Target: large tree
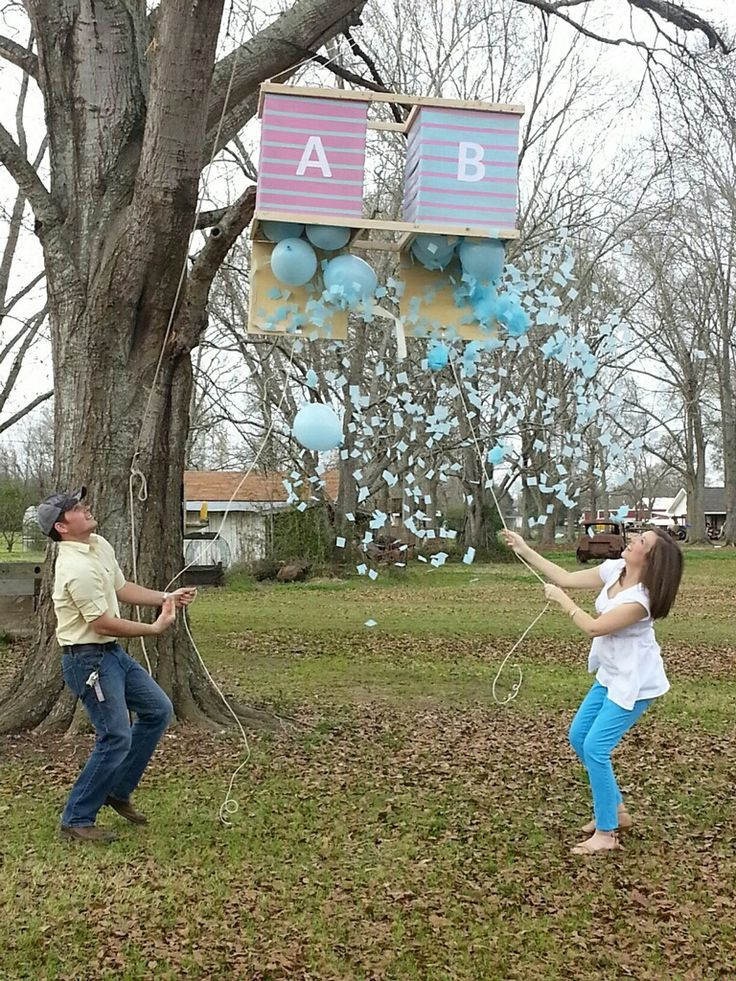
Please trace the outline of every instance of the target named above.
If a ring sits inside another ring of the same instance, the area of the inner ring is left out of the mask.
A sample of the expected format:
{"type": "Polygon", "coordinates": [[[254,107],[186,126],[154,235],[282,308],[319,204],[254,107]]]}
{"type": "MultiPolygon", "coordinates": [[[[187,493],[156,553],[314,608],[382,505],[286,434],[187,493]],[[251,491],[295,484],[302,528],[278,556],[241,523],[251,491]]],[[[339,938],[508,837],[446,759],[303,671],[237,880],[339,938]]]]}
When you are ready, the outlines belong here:
{"type": "MultiPolygon", "coordinates": [[[[146,477],[148,500],[139,503],[136,485],[137,571],[140,582],[162,586],[182,568],[181,494],[192,376],[190,355],[205,325],[207,294],[220,263],[252,217],[255,190],[249,186],[233,204],[213,216],[218,221],[190,267],[174,304],[196,212],[199,178],[212,153],[228,143],[255,111],[259,83],[294,66],[304,55],[356,22],[364,0],[301,0],[219,62],[215,59],[225,0],[168,0],[150,14],[144,0],[27,0],[25,6],[36,42],[36,54],[3,39],[0,52],[37,81],[43,96],[49,142],[50,184],[47,188],[8,131],[0,127],[0,158],[33,209],[45,259],[54,367],[55,411],[55,481],[61,488],[85,483],[102,531],[113,543],[129,573],[133,566],[128,498],[131,463],[146,477]]],[[[68,727],[75,707],[63,688],[48,596],[52,562],[48,563],[43,593],[40,634],[27,661],[0,703],[0,730],[39,726],[68,727]]],[[[226,712],[205,677],[180,626],[149,649],[156,678],[171,693],[179,719],[225,721],[226,712]]]]}

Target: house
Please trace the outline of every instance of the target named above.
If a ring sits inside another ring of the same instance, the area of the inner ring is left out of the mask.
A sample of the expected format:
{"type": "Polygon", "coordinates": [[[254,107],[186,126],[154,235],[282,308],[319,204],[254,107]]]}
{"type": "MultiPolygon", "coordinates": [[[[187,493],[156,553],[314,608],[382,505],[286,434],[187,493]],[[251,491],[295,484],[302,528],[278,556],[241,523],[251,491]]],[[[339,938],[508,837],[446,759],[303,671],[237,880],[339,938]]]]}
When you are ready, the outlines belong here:
{"type": "MultiPolygon", "coordinates": [[[[184,475],[184,495],[185,527],[184,556],[187,563],[197,566],[222,564],[223,568],[254,562],[267,556],[268,550],[270,524],[274,514],[289,507],[284,480],[294,480],[289,474],[278,472],[245,474],[241,472],[219,471],[186,471],[184,475]]],[[[326,493],[333,499],[337,496],[338,476],[336,471],[330,471],[324,476],[326,493]]]]}
{"type": "Polygon", "coordinates": [[[713,528],[716,533],[720,533],[726,519],[726,496],[724,487],[706,487],[704,490],[704,509],[706,522],[706,526],[713,528]]]}
{"type": "MultiPolygon", "coordinates": [[[[634,507],[630,508],[623,520],[625,524],[635,524],[644,523],[666,528],[674,524],[683,526],[687,524],[687,491],[682,487],[674,497],[662,497],[644,498],[634,507]]],[[[705,487],[704,492],[704,509],[706,524],[720,532],[726,517],[725,491],[724,487],[705,487]]],[[[602,510],[597,510],[596,519],[592,519],[590,510],[583,515],[581,522],[596,520],[601,521],[610,520],[616,509],[602,510]]]]}

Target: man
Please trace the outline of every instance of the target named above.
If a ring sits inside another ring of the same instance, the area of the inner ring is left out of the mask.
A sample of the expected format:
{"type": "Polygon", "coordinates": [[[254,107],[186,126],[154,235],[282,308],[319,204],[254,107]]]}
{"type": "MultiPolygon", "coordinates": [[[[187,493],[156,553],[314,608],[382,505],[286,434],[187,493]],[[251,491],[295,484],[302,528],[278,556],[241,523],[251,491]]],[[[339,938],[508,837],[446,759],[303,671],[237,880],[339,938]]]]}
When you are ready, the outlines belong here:
{"type": "Polygon", "coordinates": [[[91,755],[72,789],[61,819],[61,836],[83,841],[112,842],[116,835],[95,825],[97,814],[103,805],[109,805],[130,822],[141,825],[148,821],[129,800],[173,714],[170,700],[145,670],[118,644],[116,639],[160,635],[175,622],[175,607],[187,606],[196,596],[196,589],[181,588],[172,593],[150,590],[125,580],[109,542],[94,533],[97,524],[85,502],[86,487],[72,493],[55,493],[39,504],[37,521],[43,533],[58,543],[53,599],[57,622],[56,638],[62,649],[62,666],[65,683],[81,701],[98,735],[91,755]],[[161,614],[151,625],[121,618],[118,602],[161,607],[161,614]],[[134,712],[137,720],[131,727],[129,712],[134,712]]]}

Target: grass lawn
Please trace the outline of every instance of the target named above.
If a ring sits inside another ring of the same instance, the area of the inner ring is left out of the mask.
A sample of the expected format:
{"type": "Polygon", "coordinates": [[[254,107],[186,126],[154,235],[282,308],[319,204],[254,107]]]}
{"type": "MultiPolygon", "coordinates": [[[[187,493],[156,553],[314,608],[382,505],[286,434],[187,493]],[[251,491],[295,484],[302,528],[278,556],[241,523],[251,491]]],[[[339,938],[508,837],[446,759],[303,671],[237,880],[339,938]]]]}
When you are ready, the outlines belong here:
{"type": "Polygon", "coordinates": [[[33,550],[28,550],[23,547],[21,534],[19,533],[13,543],[12,549],[8,549],[7,542],[0,536],[0,564],[11,562],[43,562],[45,558],[45,548],[40,548],[33,550]]]}
{"type": "MultiPolygon", "coordinates": [[[[121,832],[119,843],[94,849],[58,840],[55,829],[65,794],[91,743],[87,735],[73,742],[21,737],[0,743],[0,809],[4,829],[0,847],[0,979],[177,978],[226,979],[615,979],[731,979],[736,977],[736,756],[733,739],[736,690],[736,552],[692,550],[676,613],[658,629],[673,688],[631,732],[616,755],[617,772],[636,822],[622,852],[590,861],[568,855],[591,811],[587,783],[566,742],[567,725],[588,684],[585,640],[559,612],[547,612],[517,653],[525,677],[517,700],[502,708],[490,691],[503,656],[544,605],[539,587],[519,565],[422,568],[365,578],[268,587],[238,577],[223,591],[207,591],[193,608],[193,632],[209,668],[229,693],[289,717],[280,733],[252,739],[252,756],[232,789],[241,806],[227,829],[216,818],[232,771],[244,756],[233,734],[210,735],[177,726],[168,733],[135,799],[152,820],[141,830],[104,811],[100,822],[121,832]]],[[[506,691],[514,673],[508,670],[498,683],[506,691]]],[[[0,656],[7,663],[16,653],[7,646],[0,656]]],[[[573,567],[571,555],[554,558],[573,567]]],[[[594,595],[579,597],[591,609],[594,595]]]]}

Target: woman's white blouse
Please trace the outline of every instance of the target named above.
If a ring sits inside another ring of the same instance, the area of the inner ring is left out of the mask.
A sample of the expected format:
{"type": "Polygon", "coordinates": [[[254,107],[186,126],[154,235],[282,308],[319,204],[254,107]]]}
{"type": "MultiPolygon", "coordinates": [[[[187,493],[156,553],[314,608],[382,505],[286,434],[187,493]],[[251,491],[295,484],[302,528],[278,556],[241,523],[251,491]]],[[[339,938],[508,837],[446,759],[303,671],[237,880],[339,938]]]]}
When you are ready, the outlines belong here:
{"type": "Polygon", "coordinates": [[[611,599],[607,591],[617,582],[625,565],[624,559],[604,561],[598,569],[604,586],[595,602],[597,614],[602,615],[626,603],[638,603],[647,611],[647,615],[635,623],[614,633],[594,638],[589,655],[588,670],[596,673],[596,680],[607,689],[609,699],[626,710],[632,710],[637,700],[654,698],[664,694],[670,686],[665,673],[659,645],[655,639],[648,592],[641,583],[620,591],[611,599]]]}

